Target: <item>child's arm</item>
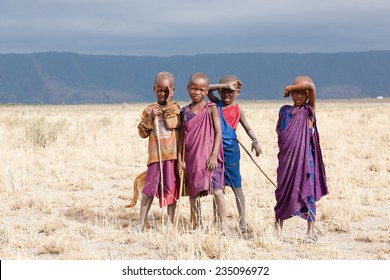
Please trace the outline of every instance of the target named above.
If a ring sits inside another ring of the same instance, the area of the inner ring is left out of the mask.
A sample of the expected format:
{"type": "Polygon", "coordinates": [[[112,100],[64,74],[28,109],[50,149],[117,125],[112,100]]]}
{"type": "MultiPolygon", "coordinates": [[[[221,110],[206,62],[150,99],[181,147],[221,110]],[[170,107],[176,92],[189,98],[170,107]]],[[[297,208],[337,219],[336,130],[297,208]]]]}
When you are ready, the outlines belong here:
{"type": "Polygon", "coordinates": [[[209,158],[206,162],[207,170],[212,171],[217,167],[217,163],[218,151],[219,151],[222,140],[222,136],[221,125],[220,121],[219,112],[216,106],[213,106],[209,108],[209,114],[210,112],[212,118],[215,135],[214,138],[214,143],[213,147],[212,152],[209,158]]]}
{"type": "Polygon", "coordinates": [[[314,83],[305,82],[299,84],[286,86],[284,90],[284,97],[288,97],[291,93],[293,91],[297,91],[306,90],[308,94],[308,102],[311,107],[315,110],[316,92],[315,86],[314,83]]]}
{"type": "Polygon", "coordinates": [[[279,135],[280,127],[280,118],[279,116],[276,127],[276,131],[277,135],[279,135]]]}
{"type": "Polygon", "coordinates": [[[262,152],[261,148],[256,137],[254,132],[250,127],[248,123],[244,114],[243,110],[240,107],[240,122],[247,134],[250,138],[252,140],[251,151],[255,150],[256,154],[256,156],[259,156],[262,152]]]}
{"type": "Polygon", "coordinates": [[[141,121],[138,125],[138,132],[141,137],[144,138],[148,137],[153,129],[153,118],[152,114],[153,110],[152,111],[150,107],[147,107],[143,112],[141,121]]]}
{"type": "Polygon", "coordinates": [[[208,97],[211,102],[217,103],[221,100],[219,98],[214,95],[213,91],[220,90],[222,89],[223,84],[211,84],[209,87],[208,93],[208,97]]]}
{"type": "Polygon", "coordinates": [[[183,168],[184,170],[185,168],[185,162],[181,159],[183,159],[184,148],[184,140],[185,142],[184,135],[184,127],[182,126],[180,126],[179,135],[178,147],[177,164],[177,173],[180,174],[183,168]]]}
{"type": "Polygon", "coordinates": [[[209,86],[208,97],[210,101],[216,103],[220,101],[220,99],[214,95],[213,91],[219,90],[220,93],[222,89],[226,89],[234,91],[234,90],[238,90],[242,89],[243,85],[243,83],[239,80],[237,80],[232,82],[223,84],[212,84],[209,86]]]}
{"type": "Polygon", "coordinates": [[[149,105],[143,112],[141,121],[138,125],[138,129],[139,135],[143,138],[145,138],[149,136],[154,127],[153,120],[154,122],[155,117],[163,113],[163,112],[160,105],[156,104],[151,104],[153,105],[149,105]]]}

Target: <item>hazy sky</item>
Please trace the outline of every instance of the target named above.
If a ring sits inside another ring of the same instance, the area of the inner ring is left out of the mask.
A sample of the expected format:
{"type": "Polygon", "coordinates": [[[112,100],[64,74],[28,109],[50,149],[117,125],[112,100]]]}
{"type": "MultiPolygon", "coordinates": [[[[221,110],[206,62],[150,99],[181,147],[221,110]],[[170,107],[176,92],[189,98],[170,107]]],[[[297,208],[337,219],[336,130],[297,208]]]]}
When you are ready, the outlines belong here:
{"type": "Polygon", "coordinates": [[[225,0],[26,0],[0,0],[0,53],[25,53],[49,51],[62,51],[89,54],[134,55],[153,55],[162,56],[216,53],[258,52],[295,52],[299,53],[380,50],[390,50],[390,0],[225,0]]]}

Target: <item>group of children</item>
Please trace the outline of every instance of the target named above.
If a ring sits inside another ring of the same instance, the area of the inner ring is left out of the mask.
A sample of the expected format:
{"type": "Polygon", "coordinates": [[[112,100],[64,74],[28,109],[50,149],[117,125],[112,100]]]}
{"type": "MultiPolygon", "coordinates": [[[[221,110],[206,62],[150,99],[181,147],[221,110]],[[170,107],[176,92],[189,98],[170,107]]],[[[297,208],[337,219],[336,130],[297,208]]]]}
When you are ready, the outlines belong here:
{"type": "MultiPolygon", "coordinates": [[[[246,220],[245,202],[240,171],[240,151],[236,132],[239,122],[252,141],[251,149],[258,157],[262,151],[255,134],[248,124],[243,111],[235,101],[243,85],[239,78],[231,75],[222,77],[218,84],[211,84],[207,75],[199,72],[190,76],[187,89],[192,102],[183,108],[173,101],[175,88],[173,75],[168,72],[161,72],[156,75],[153,89],[156,96],[156,102],[144,109],[141,120],[138,126],[139,135],[143,138],[149,137],[148,156],[146,181],[142,195],[138,229],[143,231],[149,210],[154,196],[159,197],[161,207],[166,205],[170,222],[174,221],[176,205],[181,193],[180,184],[185,170],[192,214],[194,217],[193,228],[203,227],[202,221],[200,197],[212,194],[214,198],[214,217],[224,233],[230,233],[227,223],[225,199],[225,186],[231,187],[234,193],[239,215],[239,230],[244,234],[250,230],[246,220]],[[219,90],[220,99],[213,94],[219,90]]],[[[275,213],[277,234],[281,234],[284,220],[294,215],[299,215],[308,221],[307,241],[316,241],[315,228],[315,202],[328,192],[318,137],[314,112],[315,106],[315,87],[313,82],[307,75],[296,78],[294,85],[285,87],[285,97],[292,95],[294,106],[283,106],[280,110],[277,128],[279,151],[278,157],[279,163],[277,174],[278,187],[275,192],[276,200],[275,213]]]]}

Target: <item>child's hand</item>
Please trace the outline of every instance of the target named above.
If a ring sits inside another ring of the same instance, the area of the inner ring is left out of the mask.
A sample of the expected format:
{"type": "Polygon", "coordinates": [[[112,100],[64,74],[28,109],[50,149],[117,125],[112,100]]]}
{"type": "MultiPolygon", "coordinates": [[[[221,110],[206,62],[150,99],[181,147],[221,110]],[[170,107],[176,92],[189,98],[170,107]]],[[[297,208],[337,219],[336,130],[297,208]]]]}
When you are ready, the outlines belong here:
{"type": "Polygon", "coordinates": [[[284,97],[289,97],[290,93],[291,95],[291,90],[289,86],[286,86],[284,89],[284,97]]]}
{"type": "Polygon", "coordinates": [[[161,114],[162,114],[162,110],[161,110],[160,106],[156,105],[158,106],[153,107],[153,108],[150,113],[149,116],[152,121],[156,115],[157,116],[161,114]]]}
{"type": "Polygon", "coordinates": [[[182,171],[186,169],[185,164],[185,162],[182,162],[179,158],[177,161],[177,174],[178,174],[180,175],[182,171]]]}
{"type": "Polygon", "coordinates": [[[261,153],[262,155],[262,151],[260,145],[259,146],[258,142],[252,142],[251,149],[252,153],[255,149],[255,155],[258,157],[261,153]]]}
{"type": "Polygon", "coordinates": [[[166,103],[169,105],[172,101],[174,96],[174,92],[175,88],[170,88],[172,87],[168,86],[168,92],[169,90],[168,96],[166,100],[166,103]]]}
{"type": "Polygon", "coordinates": [[[239,80],[238,80],[228,83],[229,89],[233,91],[237,90],[241,90],[243,86],[243,83],[239,80]]]}
{"type": "Polygon", "coordinates": [[[208,171],[212,171],[216,169],[217,165],[217,156],[215,155],[211,155],[207,161],[206,162],[206,168],[208,171]]]}

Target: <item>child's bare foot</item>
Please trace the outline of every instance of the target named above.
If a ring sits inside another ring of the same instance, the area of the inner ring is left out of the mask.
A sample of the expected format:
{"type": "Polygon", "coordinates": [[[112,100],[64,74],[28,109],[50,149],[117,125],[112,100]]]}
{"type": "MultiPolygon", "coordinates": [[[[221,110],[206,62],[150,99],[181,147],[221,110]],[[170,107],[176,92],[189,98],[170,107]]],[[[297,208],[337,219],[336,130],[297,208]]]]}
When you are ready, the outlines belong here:
{"type": "Polygon", "coordinates": [[[317,243],[318,239],[315,232],[315,222],[308,222],[308,227],[307,234],[303,242],[307,244],[312,243],[317,243]]]}
{"type": "Polygon", "coordinates": [[[318,239],[319,238],[315,235],[307,234],[304,240],[303,239],[303,243],[308,244],[313,244],[317,243],[318,239]]]}
{"type": "Polygon", "coordinates": [[[245,219],[243,218],[241,218],[239,222],[239,229],[241,233],[243,233],[249,231],[249,227],[245,219]]]}
{"type": "Polygon", "coordinates": [[[243,234],[249,234],[253,233],[253,228],[251,227],[245,222],[246,223],[242,224],[240,222],[239,231],[243,234]]]}

